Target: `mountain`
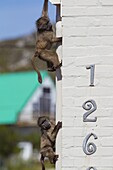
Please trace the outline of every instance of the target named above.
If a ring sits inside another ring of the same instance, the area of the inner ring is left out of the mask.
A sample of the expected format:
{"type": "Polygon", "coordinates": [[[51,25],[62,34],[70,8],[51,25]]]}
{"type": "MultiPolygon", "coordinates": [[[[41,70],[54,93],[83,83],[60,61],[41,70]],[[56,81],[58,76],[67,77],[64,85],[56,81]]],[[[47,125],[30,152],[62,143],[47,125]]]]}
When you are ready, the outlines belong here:
{"type": "MultiPolygon", "coordinates": [[[[35,51],[36,34],[34,33],[31,34],[26,36],[25,36],[17,38],[12,40],[8,40],[2,41],[0,43],[0,71],[1,73],[8,72],[13,72],[22,71],[33,70],[31,63],[31,59],[35,51]]],[[[37,65],[39,69],[46,69],[46,63],[42,61],[39,59],[37,59],[37,61],[36,65],[37,65]]]]}

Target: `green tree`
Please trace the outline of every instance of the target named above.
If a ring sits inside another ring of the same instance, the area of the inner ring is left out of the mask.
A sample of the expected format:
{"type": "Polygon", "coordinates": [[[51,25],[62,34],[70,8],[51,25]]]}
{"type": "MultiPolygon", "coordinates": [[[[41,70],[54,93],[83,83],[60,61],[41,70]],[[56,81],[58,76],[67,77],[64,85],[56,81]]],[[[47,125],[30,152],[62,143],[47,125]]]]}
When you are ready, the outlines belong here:
{"type": "Polygon", "coordinates": [[[35,133],[32,133],[28,135],[23,139],[26,141],[28,141],[32,143],[33,145],[34,150],[35,149],[39,149],[40,147],[40,135],[38,133],[34,132],[35,133]]]}
{"type": "Polygon", "coordinates": [[[17,144],[19,140],[19,137],[18,136],[13,129],[8,126],[0,126],[0,156],[4,158],[6,158],[12,154],[12,153],[16,153],[20,150],[17,148],[17,144]]]}

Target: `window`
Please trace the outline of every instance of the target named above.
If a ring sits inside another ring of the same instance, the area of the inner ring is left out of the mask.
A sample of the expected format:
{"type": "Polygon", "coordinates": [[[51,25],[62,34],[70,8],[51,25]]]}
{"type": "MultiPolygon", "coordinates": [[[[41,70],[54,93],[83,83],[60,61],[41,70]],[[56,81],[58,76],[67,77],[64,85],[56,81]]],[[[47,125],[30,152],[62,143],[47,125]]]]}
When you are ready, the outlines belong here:
{"type": "Polygon", "coordinates": [[[50,112],[51,103],[51,99],[42,97],[40,99],[40,112],[43,114],[49,114],[50,112]]]}
{"type": "Polygon", "coordinates": [[[51,89],[49,88],[45,88],[44,86],[43,91],[43,93],[41,97],[40,98],[40,113],[43,114],[48,114],[46,115],[50,114],[51,108],[51,100],[50,95],[51,89]]]}
{"type": "Polygon", "coordinates": [[[39,106],[37,102],[33,103],[33,117],[36,118],[38,117],[39,110],[39,106]]]}
{"type": "Polygon", "coordinates": [[[51,90],[50,88],[43,88],[43,93],[44,95],[49,94],[50,94],[51,90]]]}

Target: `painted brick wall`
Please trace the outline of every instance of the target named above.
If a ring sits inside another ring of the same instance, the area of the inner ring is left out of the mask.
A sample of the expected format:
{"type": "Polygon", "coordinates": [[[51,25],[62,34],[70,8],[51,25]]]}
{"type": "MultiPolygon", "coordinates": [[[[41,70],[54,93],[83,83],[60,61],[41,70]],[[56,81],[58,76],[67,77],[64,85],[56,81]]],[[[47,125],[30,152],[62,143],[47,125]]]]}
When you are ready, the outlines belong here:
{"type": "Polygon", "coordinates": [[[63,62],[62,73],[63,77],[62,82],[62,119],[63,123],[62,136],[62,170],[87,170],[88,167],[92,166],[99,170],[113,170],[113,0],[62,0],[62,6],[63,46],[63,62]],[[97,110],[90,116],[93,117],[97,116],[97,121],[89,123],[90,122],[83,122],[83,115],[86,111],[82,107],[83,103],[89,99],[93,99],[97,105],[97,110]],[[91,156],[87,156],[83,151],[82,147],[83,141],[87,135],[92,132],[98,136],[98,140],[94,140],[94,137],[91,137],[89,141],[94,143],[97,147],[97,151],[91,156]],[[89,87],[90,81],[90,70],[86,70],[86,66],[91,64],[95,64],[95,72],[94,87],[89,87]]]}

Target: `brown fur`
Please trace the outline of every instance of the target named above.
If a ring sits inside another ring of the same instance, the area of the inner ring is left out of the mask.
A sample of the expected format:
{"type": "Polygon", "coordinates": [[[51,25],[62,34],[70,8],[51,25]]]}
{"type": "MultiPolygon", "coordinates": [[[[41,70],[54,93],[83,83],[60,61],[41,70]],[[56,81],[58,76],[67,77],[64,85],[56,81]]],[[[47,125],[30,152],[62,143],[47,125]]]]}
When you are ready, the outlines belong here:
{"type": "Polygon", "coordinates": [[[54,122],[49,120],[50,119],[45,116],[41,116],[43,117],[39,117],[38,122],[38,124],[41,129],[41,148],[40,152],[41,154],[41,158],[42,170],[45,170],[44,162],[44,158],[47,157],[50,161],[50,163],[55,164],[58,158],[58,155],[55,154],[55,148],[56,138],[59,130],[62,126],[62,123],[59,121],[56,126],[54,122]]]}
{"type": "Polygon", "coordinates": [[[33,57],[32,58],[32,63],[33,67],[38,74],[38,80],[41,84],[42,82],[42,78],[40,72],[36,66],[35,65],[35,61],[36,57],[40,58],[42,60],[47,62],[48,70],[49,71],[55,71],[59,66],[60,68],[62,64],[59,61],[58,56],[56,52],[51,50],[52,44],[56,42],[61,42],[61,38],[56,38],[53,31],[52,27],[52,23],[51,25],[48,15],[48,0],[45,0],[44,3],[41,19],[40,17],[36,22],[37,30],[38,36],[37,34],[36,46],[35,53],[33,57]]]}

